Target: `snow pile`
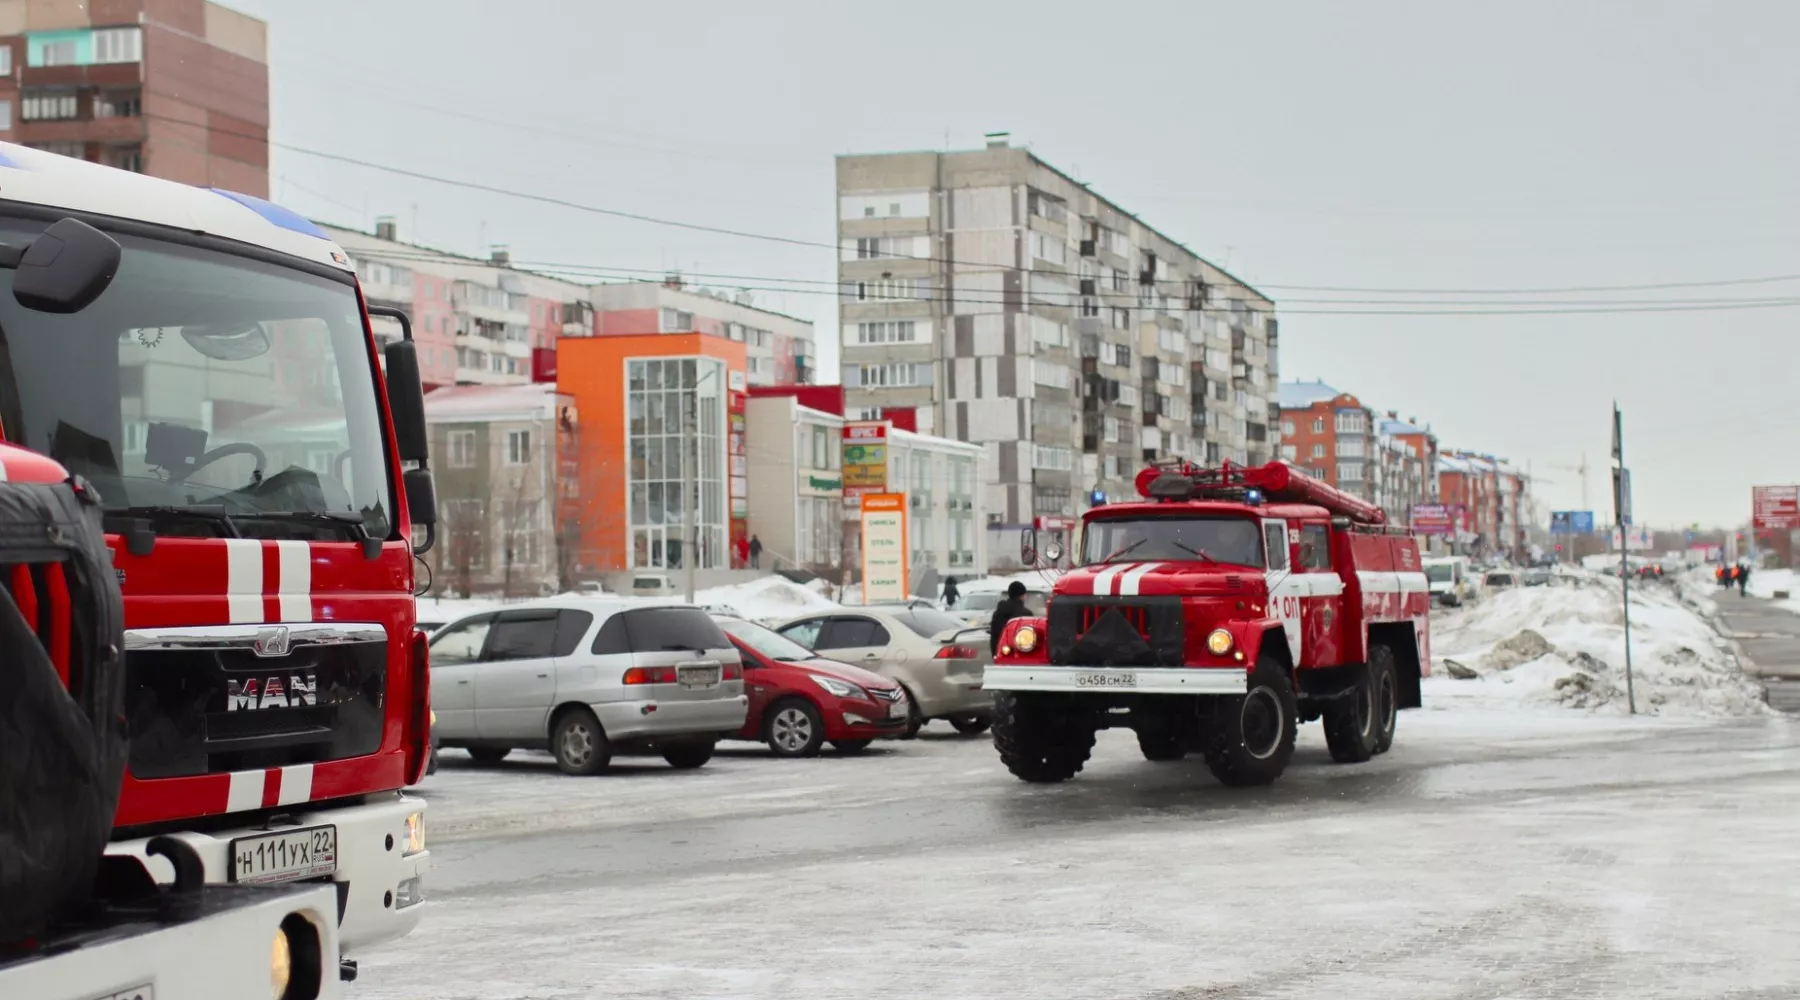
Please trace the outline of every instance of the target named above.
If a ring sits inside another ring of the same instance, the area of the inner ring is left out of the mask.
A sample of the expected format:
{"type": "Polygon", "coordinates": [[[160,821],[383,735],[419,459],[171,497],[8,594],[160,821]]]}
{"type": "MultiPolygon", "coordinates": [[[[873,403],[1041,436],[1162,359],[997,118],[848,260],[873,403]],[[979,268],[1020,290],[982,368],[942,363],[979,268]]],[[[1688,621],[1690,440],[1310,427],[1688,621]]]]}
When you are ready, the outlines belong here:
{"type": "MultiPolygon", "coordinates": [[[[1552,704],[1611,714],[1625,712],[1624,637],[1618,580],[1597,576],[1564,578],[1558,586],[1505,589],[1467,608],[1434,616],[1432,638],[1435,677],[1427,681],[1426,700],[1552,704]]],[[[1665,715],[1739,716],[1766,713],[1762,688],[1742,674],[1727,642],[1668,587],[1632,587],[1631,620],[1633,674],[1638,712],[1665,715]]]]}
{"type": "Polygon", "coordinates": [[[1753,569],[1746,587],[1749,596],[1773,600],[1777,591],[1786,592],[1788,601],[1800,597],[1800,576],[1792,569],[1753,569]]]}
{"type": "Polygon", "coordinates": [[[839,605],[811,587],[798,584],[778,575],[770,575],[747,583],[704,589],[695,594],[696,603],[704,607],[728,612],[764,624],[779,623],[808,613],[837,609],[839,605]]]}

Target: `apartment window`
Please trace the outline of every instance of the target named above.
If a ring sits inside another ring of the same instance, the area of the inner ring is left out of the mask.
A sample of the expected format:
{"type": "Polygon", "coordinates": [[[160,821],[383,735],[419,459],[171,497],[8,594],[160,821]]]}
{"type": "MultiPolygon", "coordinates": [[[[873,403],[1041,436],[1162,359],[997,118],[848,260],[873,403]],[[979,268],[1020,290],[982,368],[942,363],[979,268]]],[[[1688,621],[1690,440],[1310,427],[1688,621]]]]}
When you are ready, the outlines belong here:
{"type": "Polygon", "coordinates": [[[1033,255],[1037,258],[1061,265],[1066,263],[1066,244],[1059,238],[1045,233],[1033,232],[1031,236],[1033,255]]]}
{"type": "Polygon", "coordinates": [[[95,118],[115,118],[138,117],[142,114],[141,101],[141,92],[133,90],[98,94],[95,99],[93,114],[95,118]]]}
{"type": "Polygon", "coordinates": [[[508,432],[507,439],[507,463],[511,465],[522,465],[528,463],[531,457],[531,434],[529,430],[516,430],[508,432]]]}
{"type": "Polygon", "coordinates": [[[921,298],[918,280],[910,278],[883,278],[885,279],[860,281],[855,282],[855,296],[858,301],[909,301],[921,298]]]}
{"type": "Polygon", "coordinates": [[[1138,406],[1140,401],[1140,390],[1135,386],[1122,383],[1119,387],[1117,402],[1122,405],[1134,408],[1138,406]]]}
{"type": "Polygon", "coordinates": [[[1122,307],[1110,307],[1110,316],[1111,326],[1120,329],[1128,329],[1130,325],[1130,309],[1122,307]]]}
{"type": "Polygon", "coordinates": [[[1121,421],[1115,417],[1108,416],[1104,418],[1103,431],[1103,440],[1108,443],[1117,443],[1120,439],[1121,421]]]}
{"type": "Polygon", "coordinates": [[[1132,351],[1129,346],[1122,344],[1112,344],[1114,355],[1114,364],[1121,367],[1130,367],[1132,363],[1132,351]]]}
{"type": "Polygon", "coordinates": [[[470,468],[475,466],[477,453],[476,434],[473,430],[455,430],[448,433],[447,440],[450,459],[449,463],[452,468],[470,468]]]}
{"type": "Polygon", "coordinates": [[[915,240],[923,241],[923,237],[904,236],[900,237],[864,237],[855,239],[855,259],[903,258],[915,256],[915,240]]]}
{"type": "Polygon", "coordinates": [[[1067,326],[1045,317],[1033,315],[1030,319],[1034,344],[1042,346],[1065,347],[1068,343],[1067,326]]]}
{"type": "Polygon", "coordinates": [[[122,27],[97,30],[92,33],[94,63],[124,63],[140,61],[142,53],[140,28],[136,27],[122,27]]]}
{"type": "Polygon", "coordinates": [[[1323,418],[1316,418],[1313,423],[1313,433],[1317,434],[1324,433],[1325,425],[1323,418]]]}
{"type": "Polygon", "coordinates": [[[1034,445],[1033,450],[1034,468],[1056,471],[1070,471],[1073,467],[1073,452],[1066,447],[1054,446],[1034,445]]]}
{"type": "Polygon", "coordinates": [[[1067,210],[1064,203],[1047,195],[1035,191],[1030,193],[1030,209],[1032,213],[1053,222],[1066,223],[1067,219],[1067,210]]]}
{"type": "Polygon", "coordinates": [[[12,50],[10,46],[0,45],[0,75],[11,75],[13,71],[12,56],[12,50]]]}
{"type": "Polygon", "coordinates": [[[78,102],[76,94],[71,93],[35,93],[24,95],[21,104],[21,117],[26,121],[41,120],[64,120],[77,118],[78,112],[78,102]]]}
{"type": "Polygon", "coordinates": [[[1367,429],[1367,423],[1366,414],[1360,410],[1341,410],[1336,415],[1336,429],[1338,433],[1365,433],[1367,429]]]}
{"type": "Polygon", "coordinates": [[[55,66],[74,65],[78,63],[78,50],[76,41],[71,39],[46,42],[41,47],[41,66],[55,66]]]}
{"type": "Polygon", "coordinates": [[[1363,480],[1363,465],[1359,462],[1348,462],[1337,464],[1337,478],[1340,483],[1359,482],[1363,480]]]}
{"type": "Polygon", "coordinates": [[[1287,461],[1292,462],[1297,459],[1297,448],[1293,445],[1290,444],[1281,446],[1281,454],[1283,459],[1287,461]]]}
{"type": "Polygon", "coordinates": [[[1292,421],[1283,420],[1281,424],[1281,432],[1284,437],[1291,437],[1296,434],[1295,425],[1292,421]]]}
{"type": "Polygon", "coordinates": [[[1365,456],[1364,440],[1360,437],[1346,436],[1338,438],[1337,445],[1337,453],[1340,457],[1349,458],[1361,458],[1365,456]]]}
{"type": "Polygon", "coordinates": [[[665,307],[661,310],[659,331],[665,333],[676,332],[690,332],[694,330],[694,315],[690,312],[665,307]]]}
{"type": "Polygon", "coordinates": [[[1316,458],[1322,458],[1325,454],[1325,446],[1322,444],[1315,444],[1311,446],[1311,457],[1316,458]]]}
{"type": "Polygon", "coordinates": [[[858,380],[855,384],[864,387],[903,387],[930,384],[928,364],[901,363],[865,364],[851,368],[858,380]]]}
{"type": "Polygon", "coordinates": [[[483,501],[476,499],[451,499],[440,501],[441,517],[440,529],[446,536],[447,558],[452,566],[478,570],[485,569],[487,564],[487,548],[484,530],[485,516],[483,501]]]}
{"type": "MultiPolygon", "coordinates": [[[[9,130],[13,128],[13,102],[9,99],[0,101],[0,130],[9,130]]],[[[0,45],[0,52],[10,51],[0,45]]]]}
{"type": "Polygon", "coordinates": [[[1040,359],[1033,359],[1032,364],[1033,379],[1035,384],[1054,388],[1067,389],[1071,383],[1071,371],[1068,366],[1040,359]]]}
{"type": "Polygon", "coordinates": [[[911,343],[916,341],[916,322],[909,320],[900,321],[882,321],[858,323],[856,327],[856,343],[863,344],[911,343]]]}

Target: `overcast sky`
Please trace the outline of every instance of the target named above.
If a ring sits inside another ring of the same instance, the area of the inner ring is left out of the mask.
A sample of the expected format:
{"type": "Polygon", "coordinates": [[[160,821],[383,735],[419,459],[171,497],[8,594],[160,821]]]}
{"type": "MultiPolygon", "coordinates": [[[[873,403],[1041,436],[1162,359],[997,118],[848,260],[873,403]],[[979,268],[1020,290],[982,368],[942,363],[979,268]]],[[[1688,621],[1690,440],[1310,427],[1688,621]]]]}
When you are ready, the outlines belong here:
{"type": "MultiPolygon", "coordinates": [[[[1795,308],[1740,308],[1747,300],[1800,299],[1800,281],[1553,296],[1486,291],[1628,285],[1800,275],[1799,5],[1787,2],[1231,2],[1097,3],[922,0],[899,4],[583,2],[568,0],[228,0],[270,22],[275,142],[610,208],[829,243],[834,237],[833,154],[973,146],[998,129],[1278,300],[1283,379],[1322,379],[1378,408],[1431,423],[1445,444],[1529,462],[1551,507],[1580,506],[1582,455],[1589,461],[1589,507],[1607,507],[1610,403],[1623,406],[1639,521],[1665,526],[1746,520],[1752,484],[1798,480],[1795,308]],[[1649,300],[1727,300],[1707,310],[1491,316],[1327,316],[1417,296],[1311,291],[1310,287],[1484,291],[1443,296],[1454,310],[1638,306],[1649,300]]],[[[403,238],[469,253],[506,242],[516,260],[831,281],[832,251],[690,232],[462,190],[276,148],[271,186],[276,199],[317,218],[368,228],[377,214],[397,215],[403,238]]],[[[835,301],[828,295],[758,293],[759,303],[814,320],[834,372],[835,301]]]]}

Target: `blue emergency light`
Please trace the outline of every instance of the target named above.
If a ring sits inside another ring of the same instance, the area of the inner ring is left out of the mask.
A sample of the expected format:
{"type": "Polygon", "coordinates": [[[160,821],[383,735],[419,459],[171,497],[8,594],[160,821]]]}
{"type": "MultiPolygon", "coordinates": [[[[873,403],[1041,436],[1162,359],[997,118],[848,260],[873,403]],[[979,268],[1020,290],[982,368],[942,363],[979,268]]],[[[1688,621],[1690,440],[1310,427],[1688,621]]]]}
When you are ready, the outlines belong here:
{"type": "Polygon", "coordinates": [[[1245,503],[1252,505],[1260,504],[1264,499],[1261,490],[1254,488],[1246,489],[1245,496],[1245,503]]]}
{"type": "Polygon", "coordinates": [[[1107,497],[1105,492],[1100,490],[1093,490],[1090,495],[1090,506],[1096,507],[1105,505],[1107,501],[1107,497]]]}

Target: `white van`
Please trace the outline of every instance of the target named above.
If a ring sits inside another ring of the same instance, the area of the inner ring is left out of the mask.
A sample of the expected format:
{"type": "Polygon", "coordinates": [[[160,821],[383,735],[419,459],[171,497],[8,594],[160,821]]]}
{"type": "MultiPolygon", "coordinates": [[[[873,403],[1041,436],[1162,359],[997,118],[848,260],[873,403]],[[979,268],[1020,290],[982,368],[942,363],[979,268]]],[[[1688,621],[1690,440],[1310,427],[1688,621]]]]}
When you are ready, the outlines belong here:
{"type": "Polygon", "coordinates": [[[1425,558],[1420,561],[1427,578],[1429,591],[1434,602],[1449,607],[1460,606],[1474,596],[1474,585],[1471,579],[1469,564],[1465,556],[1425,558]]]}

